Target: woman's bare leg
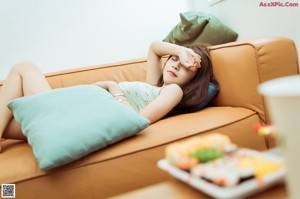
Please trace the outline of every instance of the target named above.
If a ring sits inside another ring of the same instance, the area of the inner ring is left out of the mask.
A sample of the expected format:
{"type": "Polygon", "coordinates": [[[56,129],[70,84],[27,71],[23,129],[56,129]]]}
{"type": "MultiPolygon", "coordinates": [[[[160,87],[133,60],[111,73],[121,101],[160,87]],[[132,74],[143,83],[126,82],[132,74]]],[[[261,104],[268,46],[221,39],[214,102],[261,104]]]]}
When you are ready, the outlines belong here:
{"type": "Polygon", "coordinates": [[[20,126],[16,122],[13,118],[12,112],[7,108],[7,104],[10,100],[21,97],[26,96],[33,95],[51,89],[43,73],[33,64],[29,62],[22,62],[17,64],[12,68],[7,77],[0,91],[0,138],[26,139],[24,135],[22,134],[20,126]]]}
{"type": "Polygon", "coordinates": [[[3,133],[2,137],[8,139],[9,139],[26,140],[27,140],[27,139],[22,132],[21,126],[18,124],[14,118],[12,118],[12,119],[8,125],[7,126],[3,133]]]}

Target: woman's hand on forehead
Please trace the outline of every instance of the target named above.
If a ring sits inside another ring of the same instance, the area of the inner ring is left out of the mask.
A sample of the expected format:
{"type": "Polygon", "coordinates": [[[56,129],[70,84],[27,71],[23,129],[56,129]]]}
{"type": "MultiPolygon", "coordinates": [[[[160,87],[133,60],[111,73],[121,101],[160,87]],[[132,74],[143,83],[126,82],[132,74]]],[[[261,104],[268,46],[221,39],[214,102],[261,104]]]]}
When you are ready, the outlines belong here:
{"type": "Polygon", "coordinates": [[[190,67],[188,67],[190,70],[195,71],[201,67],[201,56],[195,53],[194,53],[193,57],[194,61],[193,65],[190,67]]]}
{"type": "Polygon", "coordinates": [[[193,50],[186,48],[186,49],[180,52],[179,57],[181,64],[185,67],[186,67],[191,70],[194,71],[201,67],[201,59],[200,55],[196,54],[193,50]]]}

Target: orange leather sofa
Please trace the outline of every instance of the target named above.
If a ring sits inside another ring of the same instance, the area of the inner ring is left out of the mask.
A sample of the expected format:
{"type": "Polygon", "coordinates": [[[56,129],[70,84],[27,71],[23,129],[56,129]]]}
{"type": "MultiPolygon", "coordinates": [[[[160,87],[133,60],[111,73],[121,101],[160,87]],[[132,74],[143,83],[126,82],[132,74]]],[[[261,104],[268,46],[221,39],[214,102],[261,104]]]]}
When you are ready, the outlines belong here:
{"type": "MultiPolygon", "coordinates": [[[[269,37],[254,39],[247,41],[229,43],[210,47],[213,65],[214,75],[220,85],[220,91],[209,107],[195,113],[180,115],[165,119],[151,125],[137,135],[113,145],[107,148],[93,153],[71,164],[46,172],[39,169],[30,147],[26,142],[13,140],[1,140],[2,150],[0,154],[0,183],[12,183],[16,185],[16,198],[44,199],[51,198],[59,199],[74,198],[105,198],[165,180],[169,176],[156,167],[157,160],[164,158],[165,147],[170,143],[203,134],[218,132],[228,135],[239,146],[262,150],[266,149],[265,139],[256,135],[253,130],[253,124],[270,123],[263,98],[257,91],[257,86],[264,81],[284,76],[299,74],[297,52],[293,41],[287,38],[269,37]]],[[[139,59],[118,63],[87,67],[51,73],[46,75],[49,82],[53,88],[66,87],[81,84],[88,84],[103,80],[126,81],[145,81],[146,59],[139,59]]]]}

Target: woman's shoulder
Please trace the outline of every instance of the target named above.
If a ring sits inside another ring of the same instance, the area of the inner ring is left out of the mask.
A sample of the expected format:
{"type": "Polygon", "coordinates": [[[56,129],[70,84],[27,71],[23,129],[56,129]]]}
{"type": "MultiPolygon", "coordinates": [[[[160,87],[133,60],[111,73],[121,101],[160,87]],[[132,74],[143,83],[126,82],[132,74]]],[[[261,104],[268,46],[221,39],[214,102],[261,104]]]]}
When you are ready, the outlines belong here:
{"type": "Polygon", "coordinates": [[[168,84],[170,85],[163,86],[160,93],[166,93],[174,95],[173,94],[181,95],[181,96],[183,95],[183,91],[179,85],[175,84],[168,84]]]}

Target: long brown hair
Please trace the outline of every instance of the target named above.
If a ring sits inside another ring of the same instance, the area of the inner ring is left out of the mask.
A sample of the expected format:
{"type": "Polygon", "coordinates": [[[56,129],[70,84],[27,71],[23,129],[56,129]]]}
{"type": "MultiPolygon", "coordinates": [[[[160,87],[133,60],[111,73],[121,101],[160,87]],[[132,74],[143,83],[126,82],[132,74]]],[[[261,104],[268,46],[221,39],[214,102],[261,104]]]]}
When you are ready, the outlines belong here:
{"type": "MultiPolygon", "coordinates": [[[[182,88],[183,92],[183,97],[179,104],[170,111],[167,116],[171,116],[179,114],[187,113],[191,112],[196,106],[205,101],[208,95],[208,91],[209,83],[211,82],[218,86],[218,84],[213,78],[213,70],[210,56],[208,48],[200,45],[195,46],[185,46],[188,48],[192,49],[193,51],[201,56],[201,67],[197,71],[195,75],[189,83],[182,88]]],[[[157,86],[161,86],[164,84],[163,79],[163,74],[160,78],[157,86]]],[[[170,57],[167,59],[170,59],[171,55],[170,57]]]]}

